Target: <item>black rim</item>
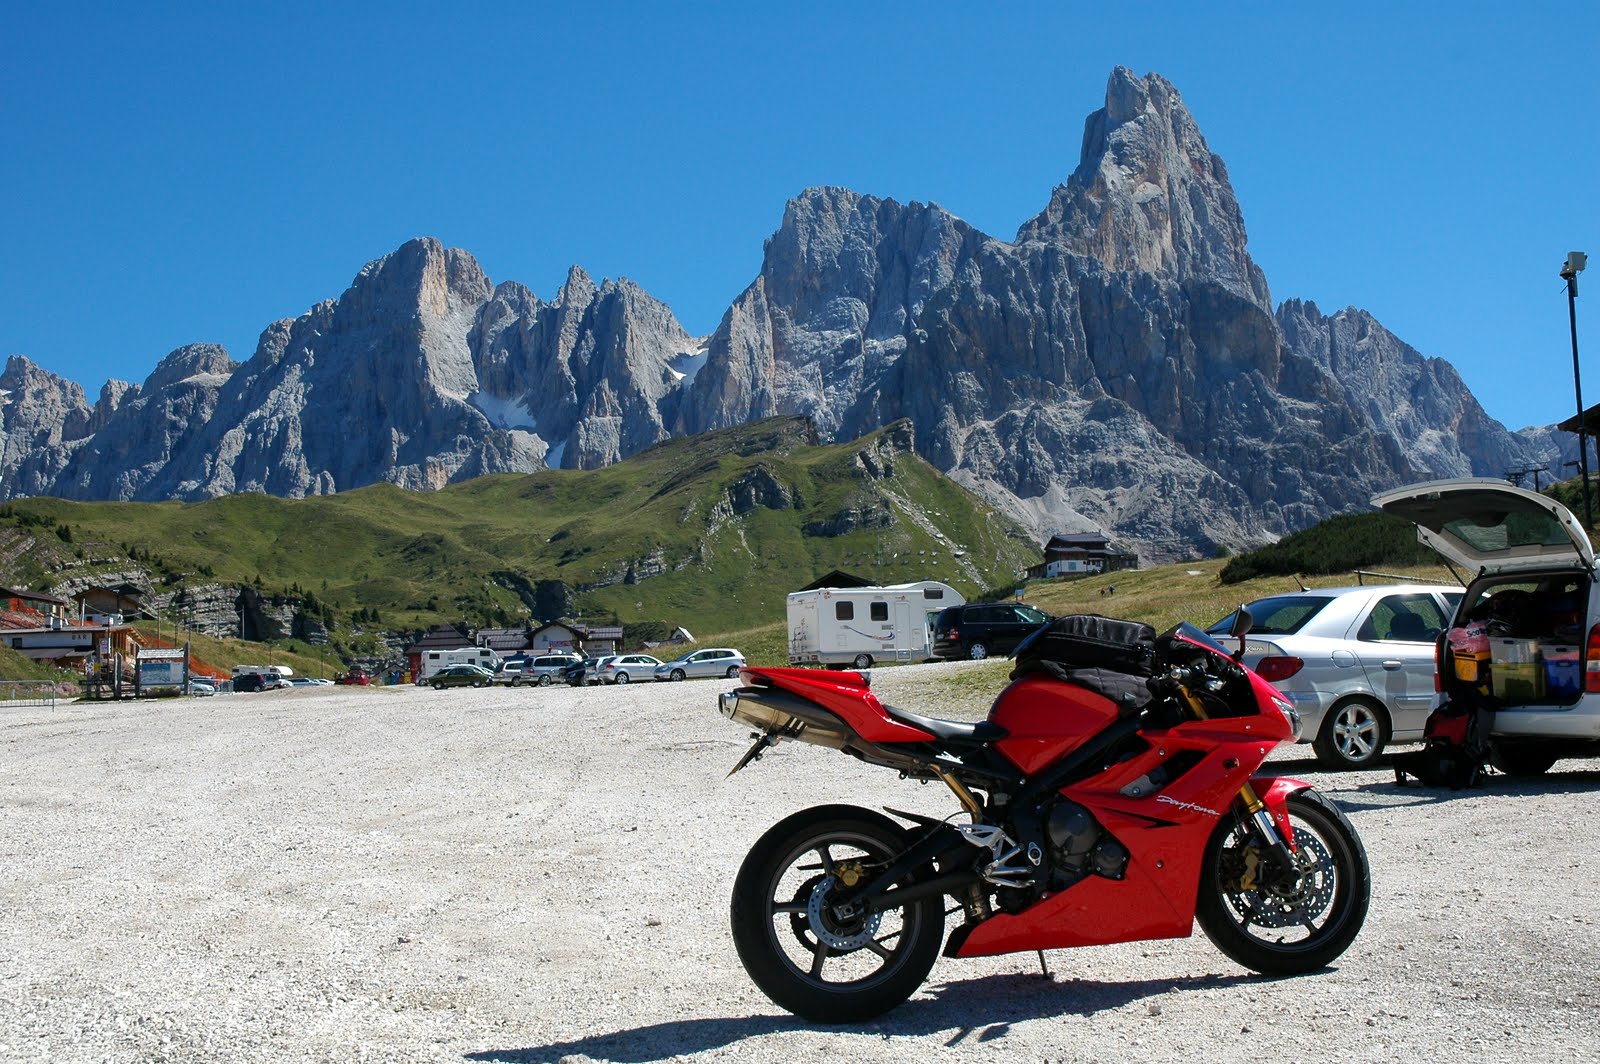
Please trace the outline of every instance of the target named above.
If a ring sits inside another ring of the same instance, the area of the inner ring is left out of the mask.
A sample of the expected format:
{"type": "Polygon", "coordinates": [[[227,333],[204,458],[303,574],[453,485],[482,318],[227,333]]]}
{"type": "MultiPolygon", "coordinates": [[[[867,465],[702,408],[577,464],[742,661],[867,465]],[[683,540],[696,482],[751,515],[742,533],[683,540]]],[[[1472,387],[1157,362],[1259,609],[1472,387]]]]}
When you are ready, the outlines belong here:
{"type": "Polygon", "coordinates": [[[892,856],[881,841],[861,833],[832,828],[797,840],[786,852],[769,882],[766,901],[766,928],[776,955],[794,976],[816,989],[856,992],[883,982],[905,966],[918,935],[921,913],[915,908],[893,910],[867,916],[857,913],[839,913],[835,907],[847,881],[859,882],[886,867],[892,856]]]}
{"type": "Polygon", "coordinates": [[[1293,953],[1314,950],[1339,931],[1348,917],[1351,886],[1344,870],[1355,867],[1345,841],[1334,825],[1290,809],[1299,874],[1294,884],[1273,885],[1269,862],[1247,823],[1237,820],[1222,846],[1216,865],[1216,885],[1224,913],[1245,936],[1278,953],[1293,953]]]}

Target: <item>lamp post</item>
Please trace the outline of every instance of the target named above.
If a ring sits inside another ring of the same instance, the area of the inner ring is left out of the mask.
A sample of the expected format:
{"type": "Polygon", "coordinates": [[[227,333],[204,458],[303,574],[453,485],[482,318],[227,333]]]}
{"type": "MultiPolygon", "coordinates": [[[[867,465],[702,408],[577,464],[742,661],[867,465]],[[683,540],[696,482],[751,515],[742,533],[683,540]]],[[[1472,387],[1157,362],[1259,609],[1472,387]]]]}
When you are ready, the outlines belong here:
{"type": "Polygon", "coordinates": [[[1584,410],[1582,401],[1575,314],[1575,301],[1577,294],[1577,276],[1586,266],[1587,257],[1584,252],[1572,251],[1568,255],[1565,263],[1560,271],[1560,276],[1566,281],[1569,304],[1569,318],[1577,408],[1579,443],[1579,462],[1584,502],[1586,529],[1593,529],[1593,519],[1587,455],[1587,436],[1583,422],[1584,410]]]}

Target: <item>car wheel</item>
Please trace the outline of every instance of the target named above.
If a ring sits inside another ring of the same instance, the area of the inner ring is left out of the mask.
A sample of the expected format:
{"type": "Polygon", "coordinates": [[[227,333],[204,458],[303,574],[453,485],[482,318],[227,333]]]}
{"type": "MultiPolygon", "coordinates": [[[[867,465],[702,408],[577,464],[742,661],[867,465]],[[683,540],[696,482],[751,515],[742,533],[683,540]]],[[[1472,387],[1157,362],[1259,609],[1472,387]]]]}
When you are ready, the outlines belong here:
{"type": "Polygon", "coordinates": [[[1538,776],[1548,771],[1558,758],[1557,753],[1542,744],[1531,744],[1503,745],[1496,742],[1491,748],[1490,762],[1496,769],[1509,776],[1538,776]]]}
{"type": "Polygon", "coordinates": [[[481,680],[475,680],[473,684],[474,688],[481,688],[486,685],[486,681],[481,680]]]}
{"type": "Polygon", "coordinates": [[[873,658],[867,654],[863,653],[858,655],[853,659],[852,666],[857,671],[870,668],[873,663],[873,658]]]}
{"type": "Polygon", "coordinates": [[[989,655],[989,650],[986,644],[980,642],[971,644],[968,650],[968,656],[970,660],[985,660],[989,655]]]}
{"type": "Polygon", "coordinates": [[[613,681],[618,684],[627,684],[629,681],[629,675],[625,672],[619,672],[613,681]]]}
{"type": "Polygon", "coordinates": [[[510,686],[514,688],[520,685],[520,677],[514,677],[510,682],[510,686]]]}
{"type": "Polygon", "coordinates": [[[548,674],[543,674],[538,679],[538,686],[542,687],[546,687],[550,685],[552,681],[548,674]]]}
{"type": "Polygon", "coordinates": [[[435,690],[442,690],[445,685],[439,682],[432,683],[432,685],[435,690]]]}
{"type": "Polygon", "coordinates": [[[687,677],[683,669],[673,669],[670,674],[669,680],[674,681],[682,681],[687,677]]]}
{"type": "Polygon", "coordinates": [[[737,678],[740,669],[736,666],[730,666],[726,671],[725,676],[728,678],[737,678]]]}
{"type": "Polygon", "coordinates": [[[1326,767],[1337,770],[1349,770],[1370,767],[1377,759],[1388,741],[1390,732],[1386,714],[1382,707],[1367,698],[1352,698],[1336,705],[1329,711],[1313,744],[1317,758],[1326,767]]]}

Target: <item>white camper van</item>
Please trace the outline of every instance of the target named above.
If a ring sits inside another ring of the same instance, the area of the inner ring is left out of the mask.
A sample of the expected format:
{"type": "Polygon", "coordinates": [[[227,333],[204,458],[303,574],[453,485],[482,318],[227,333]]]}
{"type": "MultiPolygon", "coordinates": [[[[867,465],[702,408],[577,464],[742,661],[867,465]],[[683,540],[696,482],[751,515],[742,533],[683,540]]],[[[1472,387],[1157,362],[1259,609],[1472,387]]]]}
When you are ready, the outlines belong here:
{"type": "Polygon", "coordinates": [[[919,662],[932,658],[932,620],[944,608],[966,604],[963,596],[949,585],[932,580],[887,586],[831,589],[796,592],[787,596],[789,662],[793,665],[846,665],[862,670],[880,661],[919,662]]]}
{"type": "Polygon", "coordinates": [[[501,661],[499,654],[487,647],[473,646],[442,650],[431,650],[423,652],[419,672],[414,681],[418,684],[424,684],[433,674],[446,667],[458,664],[475,664],[494,672],[501,661]]]}

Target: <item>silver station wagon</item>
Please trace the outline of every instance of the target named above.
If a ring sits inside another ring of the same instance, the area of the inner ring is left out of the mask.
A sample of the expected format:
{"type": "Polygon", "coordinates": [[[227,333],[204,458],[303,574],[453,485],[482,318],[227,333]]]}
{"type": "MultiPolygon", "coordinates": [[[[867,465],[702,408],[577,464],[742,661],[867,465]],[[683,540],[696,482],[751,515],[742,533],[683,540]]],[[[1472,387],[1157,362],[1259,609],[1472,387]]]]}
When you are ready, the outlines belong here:
{"type": "MultiPolygon", "coordinates": [[[[1435,644],[1464,596],[1462,587],[1412,584],[1310,590],[1269,597],[1246,604],[1254,619],[1246,641],[1245,663],[1284,694],[1295,706],[1301,718],[1301,742],[1312,742],[1319,761],[1334,769],[1369,767],[1391,741],[1419,741],[1436,696],[1435,644]]],[[[1228,631],[1233,614],[1208,627],[1212,634],[1228,631]]]]}

